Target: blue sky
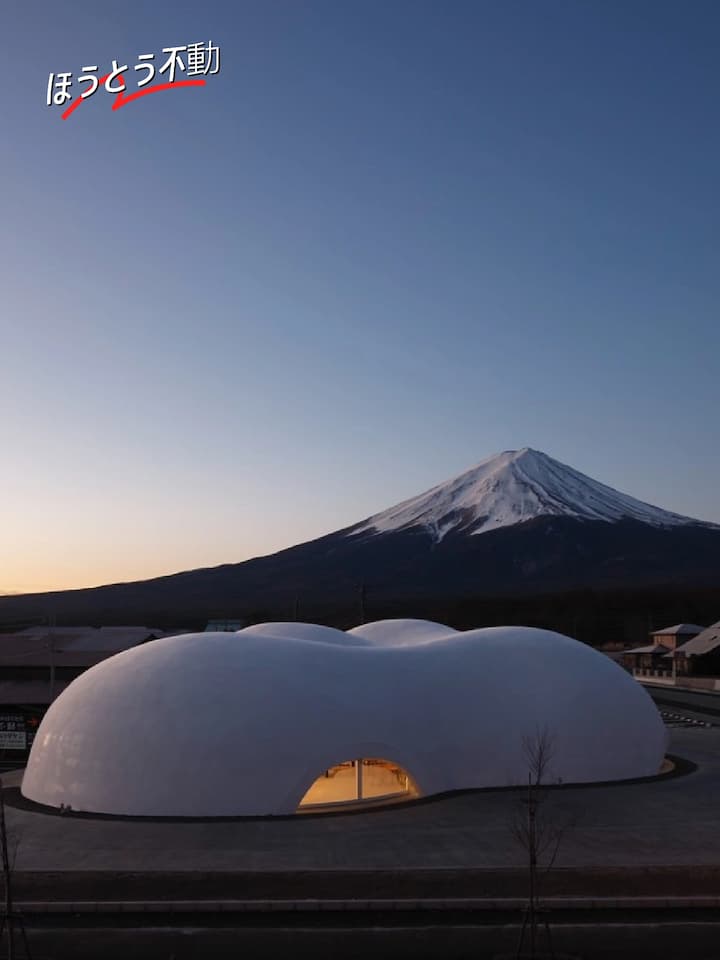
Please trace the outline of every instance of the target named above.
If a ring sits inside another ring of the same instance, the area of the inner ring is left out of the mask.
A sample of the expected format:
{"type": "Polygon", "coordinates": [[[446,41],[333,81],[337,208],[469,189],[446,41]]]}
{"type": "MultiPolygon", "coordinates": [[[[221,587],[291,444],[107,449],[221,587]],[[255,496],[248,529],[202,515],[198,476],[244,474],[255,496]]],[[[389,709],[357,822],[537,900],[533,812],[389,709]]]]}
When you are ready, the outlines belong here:
{"type": "Polygon", "coordinates": [[[137,578],[244,558],[327,533],[418,492],[501,450],[532,445],[613,486],[672,510],[720,522],[717,374],[720,273],[717,3],[671,2],[332,0],[184,3],[11,3],[1,14],[6,51],[3,99],[0,360],[4,466],[0,480],[0,590],[44,589],[137,578]],[[48,74],[116,60],[133,66],[139,54],[209,38],[221,47],[222,68],[203,88],[159,92],[111,113],[111,96],[99,91],[66,121],[45,100],[48,74]]]}

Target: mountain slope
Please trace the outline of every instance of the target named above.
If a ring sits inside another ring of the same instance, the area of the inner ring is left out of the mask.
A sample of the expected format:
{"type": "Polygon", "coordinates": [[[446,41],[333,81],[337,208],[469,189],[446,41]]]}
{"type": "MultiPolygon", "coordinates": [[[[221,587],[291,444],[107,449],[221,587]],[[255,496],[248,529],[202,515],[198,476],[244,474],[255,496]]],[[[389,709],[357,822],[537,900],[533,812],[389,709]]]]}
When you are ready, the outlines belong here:
{"type": "Polygon", "coordinates": [[[720,583],[720,527],[661,510],[605,486],[543,454],[527,449],[500,454],[426,493],[343,530],[266,557],[139,582],[46,594],[0,597],[0,623],[54,614],[60,622],[100,623],[153,621],[159,624],[214,617],[259,617],[283,620],[293,616],[299,601],[302,618],[323,616],[322,610],[357,611],[359,585],[365,584],[377,609],[403,601],[406,614],[419,604],[468,597],[517,596],[590,587],[595,589],[647,587],[668,584],[714,587],[720,583]]]}
{"type": "Polygon", "coordinates": [[[437,543],[451,531],[464,531],[470,534],[478,534],[528,521],[541,516],[565,516],[588,520],[614,521],[630,519],[661,527],[702,524],[700,522],[647,504],[594,480],[539,451],[524,448],[517,451],[508,451],[489,458],[455,478],[370,518],[354,529],[358,532],[386,533],[418,526],[426,528],[437,543]]]}

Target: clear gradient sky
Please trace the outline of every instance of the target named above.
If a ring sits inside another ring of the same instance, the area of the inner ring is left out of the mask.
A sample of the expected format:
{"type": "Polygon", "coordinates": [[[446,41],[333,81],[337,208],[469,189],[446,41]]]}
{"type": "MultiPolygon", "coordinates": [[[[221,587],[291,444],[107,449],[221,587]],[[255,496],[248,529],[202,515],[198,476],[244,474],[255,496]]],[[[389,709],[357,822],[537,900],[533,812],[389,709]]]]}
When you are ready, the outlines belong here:
{"type": "Polygon", "coordinates": [[[495,452],[530,445],[643,500],[705,519],[720,521],[719,335],[720,273],[720,5],[714,0],[435,0],[208,0],[122,3],[7,1],[0,14],[3,39],[0,366],[2,465],[0,480],[0,591],[48,589],[134,579],[246,558],[330,532],[421,491],[495,452]],[[48,74],[116,60],[133,65],[139,54],[208,38],[221,45],[222,69],[204,88],[159,92],[111,113],[109,94],[97,93],[66,122],[45,101],[48,74]]]}

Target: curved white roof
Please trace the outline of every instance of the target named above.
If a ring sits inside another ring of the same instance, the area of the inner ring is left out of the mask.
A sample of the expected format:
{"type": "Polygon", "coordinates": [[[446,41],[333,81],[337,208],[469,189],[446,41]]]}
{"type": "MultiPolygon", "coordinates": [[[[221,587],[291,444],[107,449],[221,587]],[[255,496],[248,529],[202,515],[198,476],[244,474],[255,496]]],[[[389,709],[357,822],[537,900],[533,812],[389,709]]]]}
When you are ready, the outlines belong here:
{"type": "Polygon", "coordinates": [[[200,633],[160,639],[118,654],[83,673],[54,701],[37,732],[22,785],[23,795],[42,804],[110,814],[170,816],[264,815],[293,813],[312,782],[331,766],[356,757],[378,757],[394,761],[410,774],[422,795],[457,789],[527,783],[528,763],[523,740],[546,729],[554,744],[548,780],[579,783],[657,774],[666,746],[666,730],[650,697],[619,665],[591,648],[557,633],[522,627],[498,627],[461,632],[436,624],[408,620],[372,623],[348,632],[307,624],[263,624],[233,633],[200,633]]]}

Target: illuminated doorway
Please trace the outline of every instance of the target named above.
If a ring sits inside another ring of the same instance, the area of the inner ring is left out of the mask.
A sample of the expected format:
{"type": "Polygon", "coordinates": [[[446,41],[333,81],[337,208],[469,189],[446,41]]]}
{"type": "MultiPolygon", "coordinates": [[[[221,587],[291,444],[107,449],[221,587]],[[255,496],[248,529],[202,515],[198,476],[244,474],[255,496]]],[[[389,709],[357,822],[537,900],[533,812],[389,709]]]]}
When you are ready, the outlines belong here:
{"type": "Polygon", "coordinates": [[[364,758],[344,762],[331,767],[314,781],[300,802],[299,808],[316,807],[337,804],[353,804],[419,796],[418,791],[410,775],[401,767],[392,761],[378,758],[364,758]]]}

